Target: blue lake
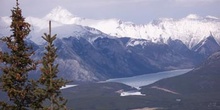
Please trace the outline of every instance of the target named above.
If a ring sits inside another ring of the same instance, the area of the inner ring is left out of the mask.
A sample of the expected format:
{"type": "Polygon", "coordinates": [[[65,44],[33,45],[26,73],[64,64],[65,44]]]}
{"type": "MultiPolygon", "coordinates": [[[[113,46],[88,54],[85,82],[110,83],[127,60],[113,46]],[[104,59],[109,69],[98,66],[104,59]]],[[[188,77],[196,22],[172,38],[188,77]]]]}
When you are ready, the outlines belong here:
{"type": "Polygon", "coordinates": [[[131,77],[124,78],[120,78],[110,79],[105,82],[117,82],[125,84],[138,89],[142,86],[145,86],[153,83],[159,80],[166,78],[168,78],[184,74],[188,72],[193,69],[182,69],[178,70],[166,71],[162,72],[154,73],[142,75],[131,77]]]}

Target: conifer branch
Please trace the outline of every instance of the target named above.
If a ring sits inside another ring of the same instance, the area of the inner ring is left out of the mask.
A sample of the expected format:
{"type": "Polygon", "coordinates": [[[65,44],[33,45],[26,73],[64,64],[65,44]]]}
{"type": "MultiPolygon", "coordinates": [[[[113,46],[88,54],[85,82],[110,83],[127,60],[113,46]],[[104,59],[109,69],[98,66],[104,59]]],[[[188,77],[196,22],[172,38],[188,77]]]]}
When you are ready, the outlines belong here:
{"type": "Polygon", "coordinates": [[[45,108],[52,110],[66,109],[65,104],[66,106],[66,100],[62,97],[60,95],[61,93],[60,88],[66,84],[66,81],[61,78],[58,78],[58,64],[54,64],[55,61],[57,57],[56,52],[57,49],[55,48],[54,44],[53,44],[56,38],[56,35],[52,36],[51,35],[51,21],[49,21],[49,34],[44,33],[44,36],[41,37],[47,42],[47,46],[45,47],[46,51],[44,54],[42,61],[42,63],[43,67],[41,69],[42,73],[39,81],[41,84],[45,86],[46,96],[46,97],[50,102],[50,106],[45,108]]]}

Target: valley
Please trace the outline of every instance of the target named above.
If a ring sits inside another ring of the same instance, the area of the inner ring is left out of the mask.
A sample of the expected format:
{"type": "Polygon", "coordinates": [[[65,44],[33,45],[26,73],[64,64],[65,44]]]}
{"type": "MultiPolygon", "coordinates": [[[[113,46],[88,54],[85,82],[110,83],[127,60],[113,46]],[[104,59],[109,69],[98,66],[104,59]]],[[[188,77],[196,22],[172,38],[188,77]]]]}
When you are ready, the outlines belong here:
{"type": "MultiPolygon", "coordinates": [[[[68,100],[67,107],[77,110],[143,110],[147,109],[164,110],[220,110],[220,25],[220,21],[218,17],[208,16],[203,17],[193,14],[187,16],[179,19],[169,18],[159,18],[145,24],[136,24],[131,22],[123,21],[119,19],[92,19],[79,17],[72,14],[68,10],[58,6],[42,18],[39,18],[30,16],[25,19],[31,26],[31,32],[27,38],[25,43],[33,48],[35,54],[30,57],[39,62],[44,54],[46,42],[41,37],[44,33],[48,31],[48,21],[52,20],[52,33],[57,34],[57,38],[54,43],[58,57],[56,58],[55,63],[59,65],[59,76],[71,82],[64,87],[60,88],[64,97],[68,100]]],[[[10,35],[10,17],[4,17],[0,16],[0,38],[10,35]]],[[[37,65],[37,70],[30,73],[30,78],[38,78],[41,74],[40,69],[37,65]]],[[[9,51],[6,44],[0,41],[0,51],[9,51]]],[[[4,92],[0,91],[1,100],[9,101],[4,92]]]]}
{"type": "MultiPolygon", "coordinates": [[[[129,77],[139,75],[165,71],[182,69],[193,68],[202,63],[207,57],[220,49],[219,42],[220,44],[220,22],[218,18],[209,16],[201,17],[197,15],[191,14],[181,19],[161,18],[145,24],[140,25],[116,19],[94,20],[75,16],[66,9],[58,6],[42,18],[28,17],[25,20],[31,24],[31,32],[27,39],[27,43],[33,46],[36,54],[32,57],[37,60],[43,55],[43,52],[45,43],[41,36],[48,31],[48,20],[52,20],[52,33],[57,33],[57,39],[55,42],[57,49],[58,58],[55,62],[59,63],[60,76],[68,79],[81,82],[94,81],[102,81],[107,79],[129,77]]],[[[10,21],[10,17],[0,17],[0,33],[1,37],[10,35],[10,28],[9,30],[10,21]]],[[[7,51],[6,46],[2,43],[0,43],[0,49],[7,51]]],[[[32,74],[37,75],[37,72],[32,74]]]]}

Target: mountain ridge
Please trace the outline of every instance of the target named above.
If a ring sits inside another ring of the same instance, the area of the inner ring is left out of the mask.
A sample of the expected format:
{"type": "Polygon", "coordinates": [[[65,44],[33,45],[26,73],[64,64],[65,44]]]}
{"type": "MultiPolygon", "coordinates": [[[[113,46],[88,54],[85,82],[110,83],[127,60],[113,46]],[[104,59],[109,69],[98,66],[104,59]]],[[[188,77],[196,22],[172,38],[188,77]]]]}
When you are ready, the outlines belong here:
{"type": "MultiPolygon", "coordinates": [[[[219,24],[220,20],[216,17],[211,16],[201,17],[195,14],[191,14],[186,17],[181,19],[163,18],[159,18],[158,20],[154,20],[148,24],[144,24],[138,25],[134,23],[130,22],[125,22],[119,19],[115,19],[95,20],[77,17],[74,17],[68,20],[69,22],[66,24],[77,24],[79,25],[92,27],[97,29],[105,33],[113,36],[122,37],[129,37],[139,39],[143,39],[150,40],[154,42],[160,42],[160,38],[163,38],[165,43],[168,39],[170,37],[173,39],[178,39],[182,41],[187,47],[191,48],[194,46],[203,39],[205,38],[202,38],[208,36],[211,31],[217,40],[219,44],[220,40],[220,34],[218,31],[220,23],[219,24]],[[192,39],[191,39],[187,37],[192,37],[192,39]]],[[[60,22],[62,21],[58,21],[56,22],[60,22]]],[[[65,10],[67,9],[62,9],[65,10]]]]}
{"type": "MultiPolygon", "coordinates": [[[[32,25],[32,31],[39,31],[43,29],[47,29],[48,25],[47,24],[48,20],[52,20],[54,22],[52,28],[62,26],[66,29],[65,26],[70,27],[67,25],[76,25],[87,26],[99,30],[107,35],[114,36],[119,38],[124,37],[128,37],[136,39],[144,39],[149,40],[156,43],[161,42],[167,43],[169,38],[181,40],[187,47],[191,49],[201,41],[207,37],[211,31],[219,45],[220,41],[220,22],[219,18],[211,16],[201,17],[195,14],[191,14],[186,17],[181,19],[165,18],[161,18],[152,21],[146,24],[142,24],[138,25],[131,22],[126,22],[119,19],[108,19],[96,20],[78,17],[69,12],[68,10],[58,6],[45,16],[46,17],[41,18],[27,17],[26,20],[28,22],[32,25]]],[[[5,22],[9,25],[10,18],[5,17],[1,17],[1,22],[5,22]]],[[[0,32],[1,34],[5,35],[5,32],[0,32]]],[[[53,31],[56,33],[58,32],[53,31]]]]}
{"type": "MultiPolygon", "coordinates": [[[[70,13],[65,9],[59,7],[54,10],[43,18],[28,17],[24,20],[31,24],[31,32],[27,38],[27,42],[34,45],[33,46],[36,51],[35,59],[40,59],[43,54],[45,42],[41,37],[43,33],[48,32],[48,20],[52,20],[52,33],[57,34],[57,40],[54,42],[57,48],[58,58],[56,62],[60,64],[59,68],[62,76],[71,80],[82,81],[94,81],[105,80],[109,78],[129,77],[132,76],[168,70],[191,68],[199,64],[211,54],[219,49],[218,41],[218,32],[212,31],[212,35],[213,39],[209,42],[201,43],[200,47],[204,47],[202,50],[206,53],[198,53],[201,51],[194,51],[199,49],[192,50],[189,45],[193,46],[193,45],[197,46],[200,42],[207,39],[210,33],[208,28],[212,27],[211,29],[218,25],[219,20],[213,18],[196,20],[189,20],[185,18],[179,20],[169,19],[163,19],[157,20],[145,25],[139,25],[129,22],[125,22],[117,19],[95,20],[77,17],[70,13]],[[187,30],[184,30],[189,27],[181,27],[187,25],[191,26],[199,22],[200,25],[187,30]],[[207,25],[201,25],[202,21],[211,25],[212,26],[197,28],[198,27],[207,25]],[[210,51],[208,50],[213,47],[204,48],[213,45],[216,47],[210,51]],[[164,36],[163,32],[172,34],[174,35],[164,36]],[[178,34],[178,28],[182,33],[178,34]],[[208,35],[202,31],[205,29],[208,35]],[[106,34],[105,30],[111,32],[106,34]],[[178,23],[183,24],[177,27],[178,23]],[[55,17],[54,19],[50,19],[50,17],[55,17]],[[194,33],[198,31],[199,34],[194,33]],[[60,13],[56,13],[57,10],[60,13]],[[115,31],[117,33],[111,33],[115,31]]],[[[10,17],[0,17],[0,33],[1,37],[10,35],[10,17]]],[[[2,42],[1,45],[0,50],[7,50],[2,42]]]]}

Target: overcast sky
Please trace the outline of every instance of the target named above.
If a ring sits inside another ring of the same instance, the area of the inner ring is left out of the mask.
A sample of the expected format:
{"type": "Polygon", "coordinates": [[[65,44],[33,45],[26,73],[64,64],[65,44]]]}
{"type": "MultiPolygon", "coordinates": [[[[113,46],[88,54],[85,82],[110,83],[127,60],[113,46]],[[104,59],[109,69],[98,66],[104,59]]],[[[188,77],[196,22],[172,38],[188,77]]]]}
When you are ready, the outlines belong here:
{"type": "MultiPolygon", "coordinates": [[[[20,0],[20,7],[22,8],[24,17],[25,16],[44,17],[48,13],[55,7],[60,6],[68,10],[74,15],[81,17],[93,19],[99,19],[114,18],[121,19],[125,21],[129,21],[140,24],[141,23],[147,23],[154,19],[163,18],[181,18],[186,16],[189,14],[197,14],[201,16],[211,15],[213,16],[220,17],[220,0],[20,0]]],[[[0,16],[10,16],[11,14],[10,10],[15,4],[15,0],[0,0],[0,16]]]]}

